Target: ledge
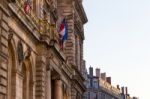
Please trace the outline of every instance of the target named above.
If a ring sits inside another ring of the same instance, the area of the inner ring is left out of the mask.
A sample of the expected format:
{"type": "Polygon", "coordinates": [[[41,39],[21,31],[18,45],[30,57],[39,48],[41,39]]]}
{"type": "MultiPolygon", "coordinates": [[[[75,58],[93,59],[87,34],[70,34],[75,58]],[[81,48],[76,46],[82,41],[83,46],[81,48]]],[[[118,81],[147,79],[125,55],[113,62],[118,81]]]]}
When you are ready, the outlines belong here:
{"type": "Polygon", "coordinates": [[[72,65],[72,67],[75,71],[73,72],[75,72],[72,78],[76,83],[77,81],[77,83],[85,92],[86,88],[86,87],[83,83],[85,79],[84,78],[82,75],[75,66],[72,65]]]}
{"type": "Polygon", "coordinates": [[[37,30],[37,27],[35,26],[30,18],[26,16],[26,14],[22,12],[21,14],[25,15],[23,16],[19,15],[17,11],[20,10],[14,5],[16,4],[11,3],[8,5],[11,10],[16,16],[26,27],[32,34],[37,40],[40,40],[40,35],[37,30]],[[27,24],[27,22],[28,22],[28,23],[27,24]]]}
{"type": "Polygon", "coordinates": [[[80,13],[82,21],[84,24],[88,22],[88,20],[84,9],[82,4],[80,4],[78,0],[75,0],[75,1],[77,5],[76,7],[80,8],[78,9],[80,10],[76,10],[80,13]]]}
{"type": "Polygon", "coordinates": [[[62,49],[61,51],[60,48],[56,42],[55,40],[51,40],[50,43],[50,47],[55,51],[58,56],[60,56],[60,57],[64,62],[66,59],[66,58],[63,52],[62,53],[62,49]]]}
{"type": "Polygon", "coordinates": [[[6,8],[1,4],[0,5],[0,9],[2,9],[7,16],[11,16],[10,15],[6,8]]]}
{"type": "Polygon", "coordinates": [[[77,84],[81,87],[83,91],[86,91],[86,87],[83,82],[82,83],[79,79],[79,76],[75,75],[71,78],[74,80],[75,84],[77,84]]]}

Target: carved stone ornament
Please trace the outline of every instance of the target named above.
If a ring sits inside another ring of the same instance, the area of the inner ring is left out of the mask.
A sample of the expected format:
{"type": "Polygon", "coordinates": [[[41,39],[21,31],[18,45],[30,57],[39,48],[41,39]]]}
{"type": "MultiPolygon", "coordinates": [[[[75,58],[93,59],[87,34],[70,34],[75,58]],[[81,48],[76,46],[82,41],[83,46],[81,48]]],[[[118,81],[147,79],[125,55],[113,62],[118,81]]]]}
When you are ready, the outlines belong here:
{"type": "Polygon", "coordinates": [[[67,83],[66,85],[63,81],[63,90],[67,95],[67,83]]]}
{"type": "Polygon", "coordinates": [[[69,57],[66,57],[65,64],[68,64],[69,59],[67,58],[69,57]]]}
{"type": "Polygon", "coordinates": [[[8,40],[11,40],[13,37],[13,32],[10,28],[8,36],[8,40]]]}
{"type": "Polygon", "coordinates": [[[19,41],[17,47],[18,59],[20,65],[22,63],[24,59],[23,48],[21,41],[19,41]]]}
{"type": "Polygon", "coordinates": [[[26,59],[30,57],[31,55],[32,50],[30,49],[32,48],[28,47],[24,54],[24,59],[26,59]]]}

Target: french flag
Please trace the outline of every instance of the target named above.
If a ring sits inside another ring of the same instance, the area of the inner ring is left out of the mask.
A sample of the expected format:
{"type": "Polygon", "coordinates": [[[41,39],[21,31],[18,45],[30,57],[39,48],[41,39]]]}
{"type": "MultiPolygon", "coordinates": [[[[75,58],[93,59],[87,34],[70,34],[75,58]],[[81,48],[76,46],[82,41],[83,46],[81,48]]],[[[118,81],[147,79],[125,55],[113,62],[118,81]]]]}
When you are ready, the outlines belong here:
{"type": "Polygon", "coordinates": [[[63,49],[64,42],[68,39],[68,26],[66,20],[66,18],[64,18],[61,23],[60,26],[59,30],[60,44],[61,49],[63,49]]]}

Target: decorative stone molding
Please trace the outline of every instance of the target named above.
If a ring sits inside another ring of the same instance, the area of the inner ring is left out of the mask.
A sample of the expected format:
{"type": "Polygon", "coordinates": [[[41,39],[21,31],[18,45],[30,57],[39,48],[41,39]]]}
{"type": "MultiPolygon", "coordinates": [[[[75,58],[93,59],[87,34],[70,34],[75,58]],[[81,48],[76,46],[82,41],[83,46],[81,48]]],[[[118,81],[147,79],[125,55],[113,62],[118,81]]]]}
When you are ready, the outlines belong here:
{"type": "Polygon", "coordinates": [[[1,4],[0,5],[0,10],[2,10],[7,16],[11,16],[10,15],[7,9],[1,4]]]}
{"type": "Polygon", "coordinates": [[[68,57],[66,57],[65,64],[68,64],[68,57]]]}
{"type": "Polygon", "coordinates": [[[50,51],[46,59],[46,70],[49,71],[47,70],[52,70],[51,61],[52,59],[53,61],[54,56],[50,51]]]}
{"type": "Polygon", "coordinates": [[[61,76],[58,74],[54,75],[52,77],[53,80],[62,80],[61,76]]]}
{"type": "Polygon", "coordinates": [[[31,56],[31,54],[32,50],[29,46],[26,51],[24,53],[24,60],[27,59],[31,56]]]}
{"type": "Polygon", "coordinates": [[[59,54],[60,57],[63,61],[66,60],[66,57],[62,51],[61,49],[60,51],[60,48],[58,44],[55,42],[57,41],[51,40],[50,44],[50,48],[56,52],[58,56],[59,54]]]}
{"type": "Polygon", "coordinates": [[[83,7],[82,3],[81,3],[77,0],[75,0],[75,7],[79,14],[82,22],[84,25],[88,20],[86,14],[83,7]]]}
{"type": "Polygon", "coordinates": [[[13,30],[11,29],[10,28],[8,36],[8,40],[11,40],[13,37],[13,30]]]}
{"type": "Polygon", "coordinates": [[[17,49],[18,55],[18,61],[20,65],[22,63],[24,59],[23,46],[21,41],[18,41],[17,49]]]}

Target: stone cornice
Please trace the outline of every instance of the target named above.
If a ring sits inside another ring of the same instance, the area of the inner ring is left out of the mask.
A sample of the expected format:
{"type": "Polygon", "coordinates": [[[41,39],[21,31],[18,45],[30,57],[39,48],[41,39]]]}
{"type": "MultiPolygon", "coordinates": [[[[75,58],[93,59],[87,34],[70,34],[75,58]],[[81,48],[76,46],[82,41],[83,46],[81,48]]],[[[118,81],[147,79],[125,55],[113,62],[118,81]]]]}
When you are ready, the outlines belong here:
{"type": "Polygon", "coordinates": [[[78,0],[74,0],[75,2],[75,8],[76,8],[78,12],[81,17],[80,17],[83,24],[87,23],[88,20],[84,9],[82,3],[81,4],[78,0]]]}
{"type": "Polygon", "coordinates": [[[74,74],[73,78],[72,78],[75,84],[79,85],[82,90],[85,91],[86,89],[85,85],[83,84],[84,83],[79,80],[79,76],[75,75],[74,74]]]}
{"type": "Polygon", "coordinates": [[[81,73],[80,72],[77,68],[76,66],[72,65],[72,67],[79,76],[83,82],[85,80],[81,73]]]}
{"type": "Polygon", "coordinates": [[[64,63],[62,66],[62,69],[65,74],[69,80],[70,78],[71,80],[72,74],[72,69],[69,67],[70,66],[64,63]]]}
{"type": "Polygon", "coordinates": [[[74,70],[73,78],[71,79],[75,80],[73,81],[77,83],[75,84],[78,84],[82,89],[83,90],[85,91],[86,89],[85,85],[83,83],[85,79],[84,78],[82,75],[75,66],[72,65],[72,67],[74,70]]]}
{"type": "MultiPolygon", "coordinates": [[[[36,40],[39,42],[40,42],[48,46],[50,46],[50,40],[53,39],[54,33],[51,32],[46,34],[45,32],[45,34],[41,33],[40,33],[39,29],[38,24],[35,23],[31,17],[25,14],[26,13],[21,10],[23,9],[18,10],[20,9],[16,6],[18,4],[11,3],[7,6],[9,6],[10,10],[12,13],[13,15],[14,13],[14,18],[15,16],[17,20],[18,18],[18,20],[22,25],[23,23],[23,25],[31,34],[35,39],[36,40]]],[[[44,21],[43,19],[42,21],[44,21]]]]}
{"type": "Polygon", "coordinates": [[[61,51],[59,46],[58,45],[57,43],[56,45],[56,41],[52,40],[51,39],[50,46],[55,52],[56,52],[58,56],[61,56],[59,57],[63,60],[61,61],[65,61],[66,59],[66,57],[62,51],[61,51]]]}
{"type": "Polygon", "coordinates": [[[80,24],[78,23],[73,24],[75,25],[75,29],[77,33],[77,34],[81,36],[82,40],[86,39],[85,38],[83,30],[84,29],[80,27],[82,26],[78,25],[80,24]]]}
{"type": "Polygon", "coordinates": [[[75,18],[76,16],[75,21],[75,28],[77,29],[78,33],[84,41],[85,37],[84,34],[84,30],[83,26],[88,20],[87,21],[87,16],[86,15],[82,4],[79,0],[75,0],[75,4],[74,7],[75,13],[74,11],[75,15],[75,18]]]}
{"type": "MultiPolygon", "coordinates": [[[[33,24],[32,23],[30,20],[32,20],[28,17],[28,21],[31,22],[29,27],[29,23],[27,23],[27,21],[23,17],[20,16],[17,11],[17,8],[15,8],[14,4],[9,4],[9,7],[11,11],[15,14],[16,17],[27,27],[28,30],[33,34],[34,37],[38,40],[40,41],[40,35],[36,29],[37,29],[36,25],[33,24]],[[31,25],[32,24],[32,25],[31,25]],[[34,31],[33,31],[34,30],[34,31]]],[[[26,17],[27,17],[27,16],[26,17]]]]}
{"type": "Polygon", "coordinates": [[[2,9],[6,15],[10,16],[9,12],[8,12],[2,4],[0,4],[0,9],[2,9]]]}

